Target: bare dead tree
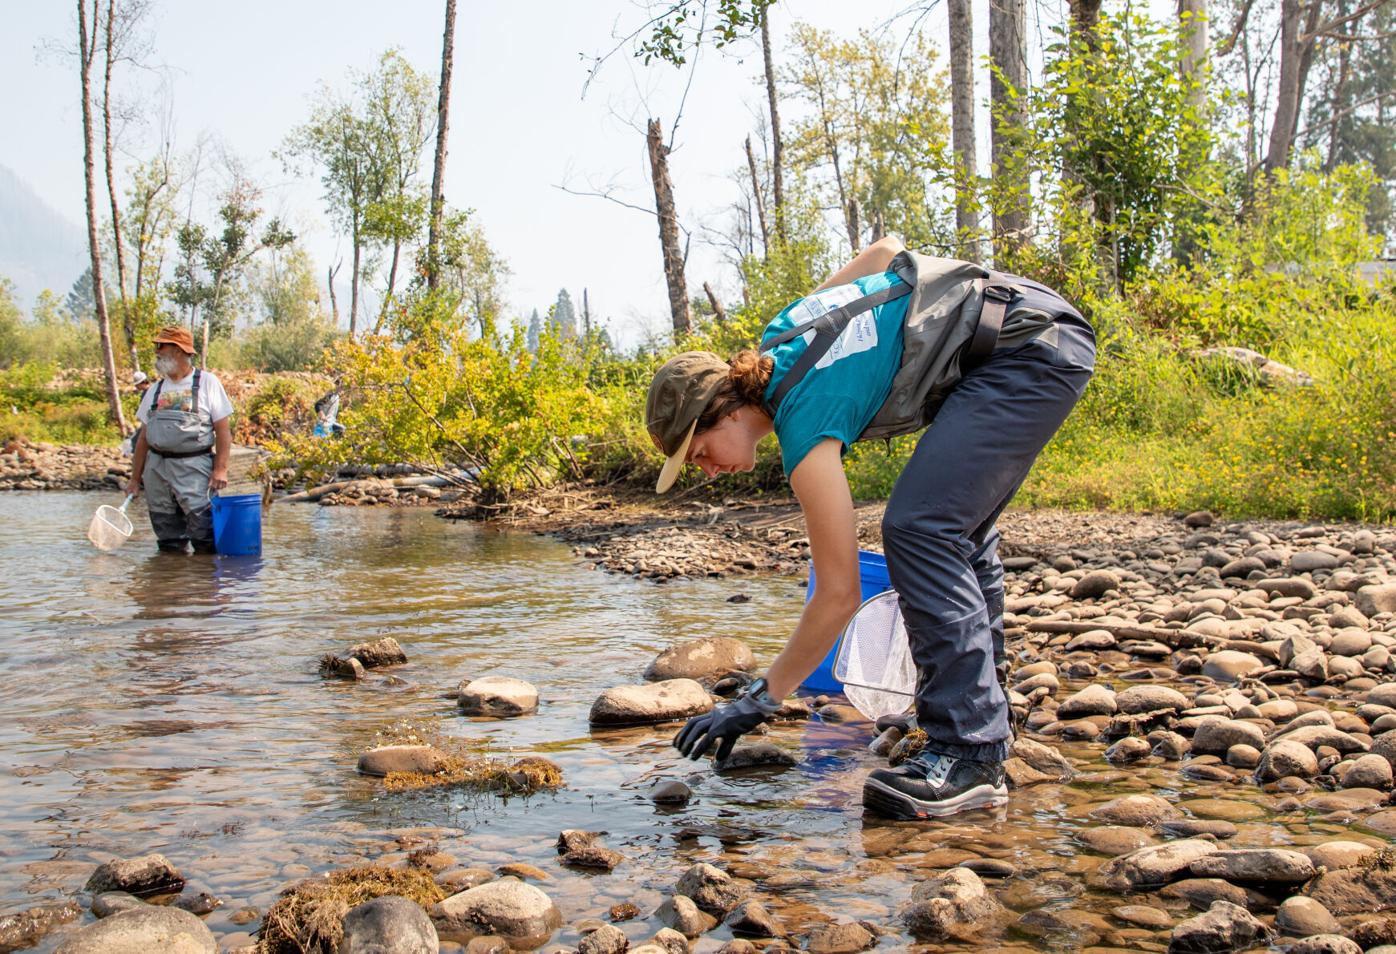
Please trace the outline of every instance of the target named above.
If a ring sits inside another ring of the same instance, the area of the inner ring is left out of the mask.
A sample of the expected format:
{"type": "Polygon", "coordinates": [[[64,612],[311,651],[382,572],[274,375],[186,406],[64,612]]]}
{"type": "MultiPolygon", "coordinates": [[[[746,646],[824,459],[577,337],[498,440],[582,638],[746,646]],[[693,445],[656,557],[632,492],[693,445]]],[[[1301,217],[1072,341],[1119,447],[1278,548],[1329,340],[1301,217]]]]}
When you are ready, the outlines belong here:
{"type": "Polygon", "coordinates": [[[647,144],[654,190],[664,271],[671,310],[672,325],[676,338],[691,330],[691,320],[684,273],[685,252],[680,246],[676,211],[667,160],[671,148],[664,142],[661,124],[658,119],[650,118],[647,125],[647,144]]]}
{"type": "Polygon", "coordinates": [[[769,231],[763,193],[757,165],[751,144],[750,136],[747,136],[744,144],[751,181],[751,189],[763,244],[763,255],[769,246],[769,231]]]}
{"type": "Polygon", "coordinates": [[[991,137],[991,164],[998,197],[993,210],[993,241],[996,260],[1002,260],[1024,242],[1030,230],[1030,189],[1026,164],[1014,159],[1014,138],[1027,124],[1026,0],[991,0],[989,7],[989,46],[992,65],[990,88],[992,116],[991,137]]]}
{"type": "Polygon", "coordinates": [[[439,284],[439,246],[444,205],[444,169],[446,161],[450,89],[453,60],[454,36],[456,13],[456,0],[446,0],[438,106],[437,136],[430,204],[430,214],[427,257],[428,289],[433,292],[439,284]]]}
{"type": "Polygon", "coordinates": [[[725,309],[716,295],[709,282],[705,281],[702,286],[710,304],[713,309],[715,320],[721,323],[725,323],[727,319],[727,314],[725,309]]]}
{"type": "Polygon", "coordinates": [[[954,156],[954,177],[956,200],[956,221],[958,236],[964,259],[979,262],[978,229],[974,184],[977,165],[974,127],[973,38],[971,0],[948,0],[952,128],[952,149],[954,156]]]}
{"type": "Polygon", "coordinates": [[[335,287],[335,279],[343,260],[337,260],[334,264],[327,269],[327,288],[332,310],[332,318],[335,328],[338,329],[339,325],[339,312],[335,287]]]}
{"type": "Polygon", "coordinates": [[[772,145],[772,192],[775,232],[782,241],[786,238],[784,215],[783,148],[780,127],[775,73],[771,49],[769,27],[770,9],[768,5],[761,13],[761,32],[764,67],[771,125],[772,145]]]}
{"type": "Polygon", "coordinates": [[[77,0],[79,73],[80,77],[86,219],[94,298],[110,417],[123,435],[128,431],[120,401],[103,276],[101,250],[98,235],[95,176],[94,137],[91,94],[91,71],[99,46],[98,34],[102,20],[100,0],[92,0],[91,29],[85,0],[77,0]]]}

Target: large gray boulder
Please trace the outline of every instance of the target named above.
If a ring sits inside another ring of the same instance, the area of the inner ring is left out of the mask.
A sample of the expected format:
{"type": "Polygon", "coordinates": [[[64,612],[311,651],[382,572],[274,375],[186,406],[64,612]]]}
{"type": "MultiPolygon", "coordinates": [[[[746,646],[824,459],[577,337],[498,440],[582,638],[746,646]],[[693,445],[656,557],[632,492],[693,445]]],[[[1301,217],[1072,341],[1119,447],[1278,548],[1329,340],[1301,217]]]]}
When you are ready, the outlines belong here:
{"type": "Polygon", "coordinates": [[[214,937],[204,922],[191,913],[172,907],[147,905],[141,908],[118,913],[82,928],[67,937],[57,949],[56,954],[195,954],[216,954],[217,946],[214,937]]]}
{"type": "Polygon", "coordinates": [[[1137,794],[1119,797],[1100,805],[1088,814],[1092,819],[1111,824],[1138,827],[1153,827],[1163,821],[1182,818],[1184,814],[1170,802],[1157,796],[1137,794]]]}
{"type": "Polygon", "coordinates": [[[343,938],[338,948],[339,954],[437,954],[439,942],[436,930],[426,912],[416,903],[404,897],[387,894],[363,903],[348,912],[342,920],[343,938]]]}
{"type": "Polygon", "coordinates": [[[539,697],[538,690],[530,683],[510,677],[488,676],[462,683],[458,691],[458,706],[463,714],[504,718],[510,718],[534,712],[538,709],[539,697]]]}
{"type": "Polygon", "coordinates": [[[733,637],[713,636],[682,642],[668,648],[658,655],[645,670],[644,678],[650,682],[681,678],[699,680],[718,677],[733,671],[747,672],[755,668],[755,658],[750,648],[742,641],[733,637]]]}
{"type": "Polygon", "coordinates": [[[549,896],[537,887],[510,876],[486,883],[451,896],[433,906],[431,916],[441,934],[468,935],[480,933],[481,928],[515,942],[541,946],[562,923],[561,914],[549,896]]]}
{"type": "Polygon", "coordinates": [[[649,684],[620,686],[605,690],[592,705],[589,717],[590,724],[597,726],[653,724],[680,720],[709,711],[713,708],[712,699],[702,685],[691,679],[673,679],[649,684]]]}

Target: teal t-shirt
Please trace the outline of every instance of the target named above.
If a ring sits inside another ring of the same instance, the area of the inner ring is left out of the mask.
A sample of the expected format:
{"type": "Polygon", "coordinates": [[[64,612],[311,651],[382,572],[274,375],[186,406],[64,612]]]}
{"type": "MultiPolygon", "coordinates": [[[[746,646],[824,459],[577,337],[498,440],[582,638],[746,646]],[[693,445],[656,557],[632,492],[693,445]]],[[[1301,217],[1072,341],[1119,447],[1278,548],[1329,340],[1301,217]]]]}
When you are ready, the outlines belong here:
{"type": "MultiPolygon", "coordinates": [[[[803,379],[788,392],[777,409],[774,424],[787,480],[808,452],[828,437],[841,440],[844,452],[856,440],[885,401],[901,362],[904,317],[910,297],[903,296],[855,317],[803,379]]],[[[893,272],[859,278],[851,284],[824,289],[791,304],[766,326],[763,341],[836,308],[902,281],[893,272]]],[[[784,374],[794,365],[814,337],[813,330],[771,350],[775,365],[765,398],[772,398],[784,374]]]]}

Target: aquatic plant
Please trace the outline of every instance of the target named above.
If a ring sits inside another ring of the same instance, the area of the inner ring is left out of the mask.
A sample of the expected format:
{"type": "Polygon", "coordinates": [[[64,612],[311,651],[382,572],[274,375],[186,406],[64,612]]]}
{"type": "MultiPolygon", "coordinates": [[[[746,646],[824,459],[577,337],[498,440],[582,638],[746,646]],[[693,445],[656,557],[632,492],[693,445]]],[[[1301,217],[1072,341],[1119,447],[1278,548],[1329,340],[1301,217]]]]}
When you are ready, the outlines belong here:
{"type": "Polygon", "coordinates": [[[435,883],[429,872],[413,868],[393,868],[376,864],[366,864],[331,872],[323,880],[307,879],[287,888],[269,910],[259,930],[257,948],[258,954],[335,954],[343,937],[342,919],[349,910],[369,900],[388,895],[399,895],[426,907],[446,898],[448,891],[435,883]]]}

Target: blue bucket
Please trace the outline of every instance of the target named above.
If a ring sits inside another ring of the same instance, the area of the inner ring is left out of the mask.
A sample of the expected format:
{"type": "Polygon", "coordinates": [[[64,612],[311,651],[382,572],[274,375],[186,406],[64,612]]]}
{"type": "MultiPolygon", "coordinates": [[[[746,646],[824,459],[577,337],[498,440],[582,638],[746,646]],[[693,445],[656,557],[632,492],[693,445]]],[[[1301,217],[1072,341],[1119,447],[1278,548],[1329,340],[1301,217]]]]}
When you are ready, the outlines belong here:
{"type": "MultiPolygon", "coordinates": [[[[875,595],[892,588],[884,554],[868,551],[859,551],[859,561],[861,600],[865,601],[875,595]]],[[[802,684],[801,688],[818,693],[841,692],[843,687],[834,676],[834,665],[838,648],[837,643],[816,669],[802,684]]],[[[806,601],[813,597],[816,585],[816,577],[814,567],[811,561],[806,601]]]]}
{"type": "Polygon", "coordinates": [[[215,546],[218,553],[225,555],[260,555],[262,542],[261,525],[261,510],[262,498],[260,493],[228,496],[219,496],[212,498],[212,518],[215,546]]]}

